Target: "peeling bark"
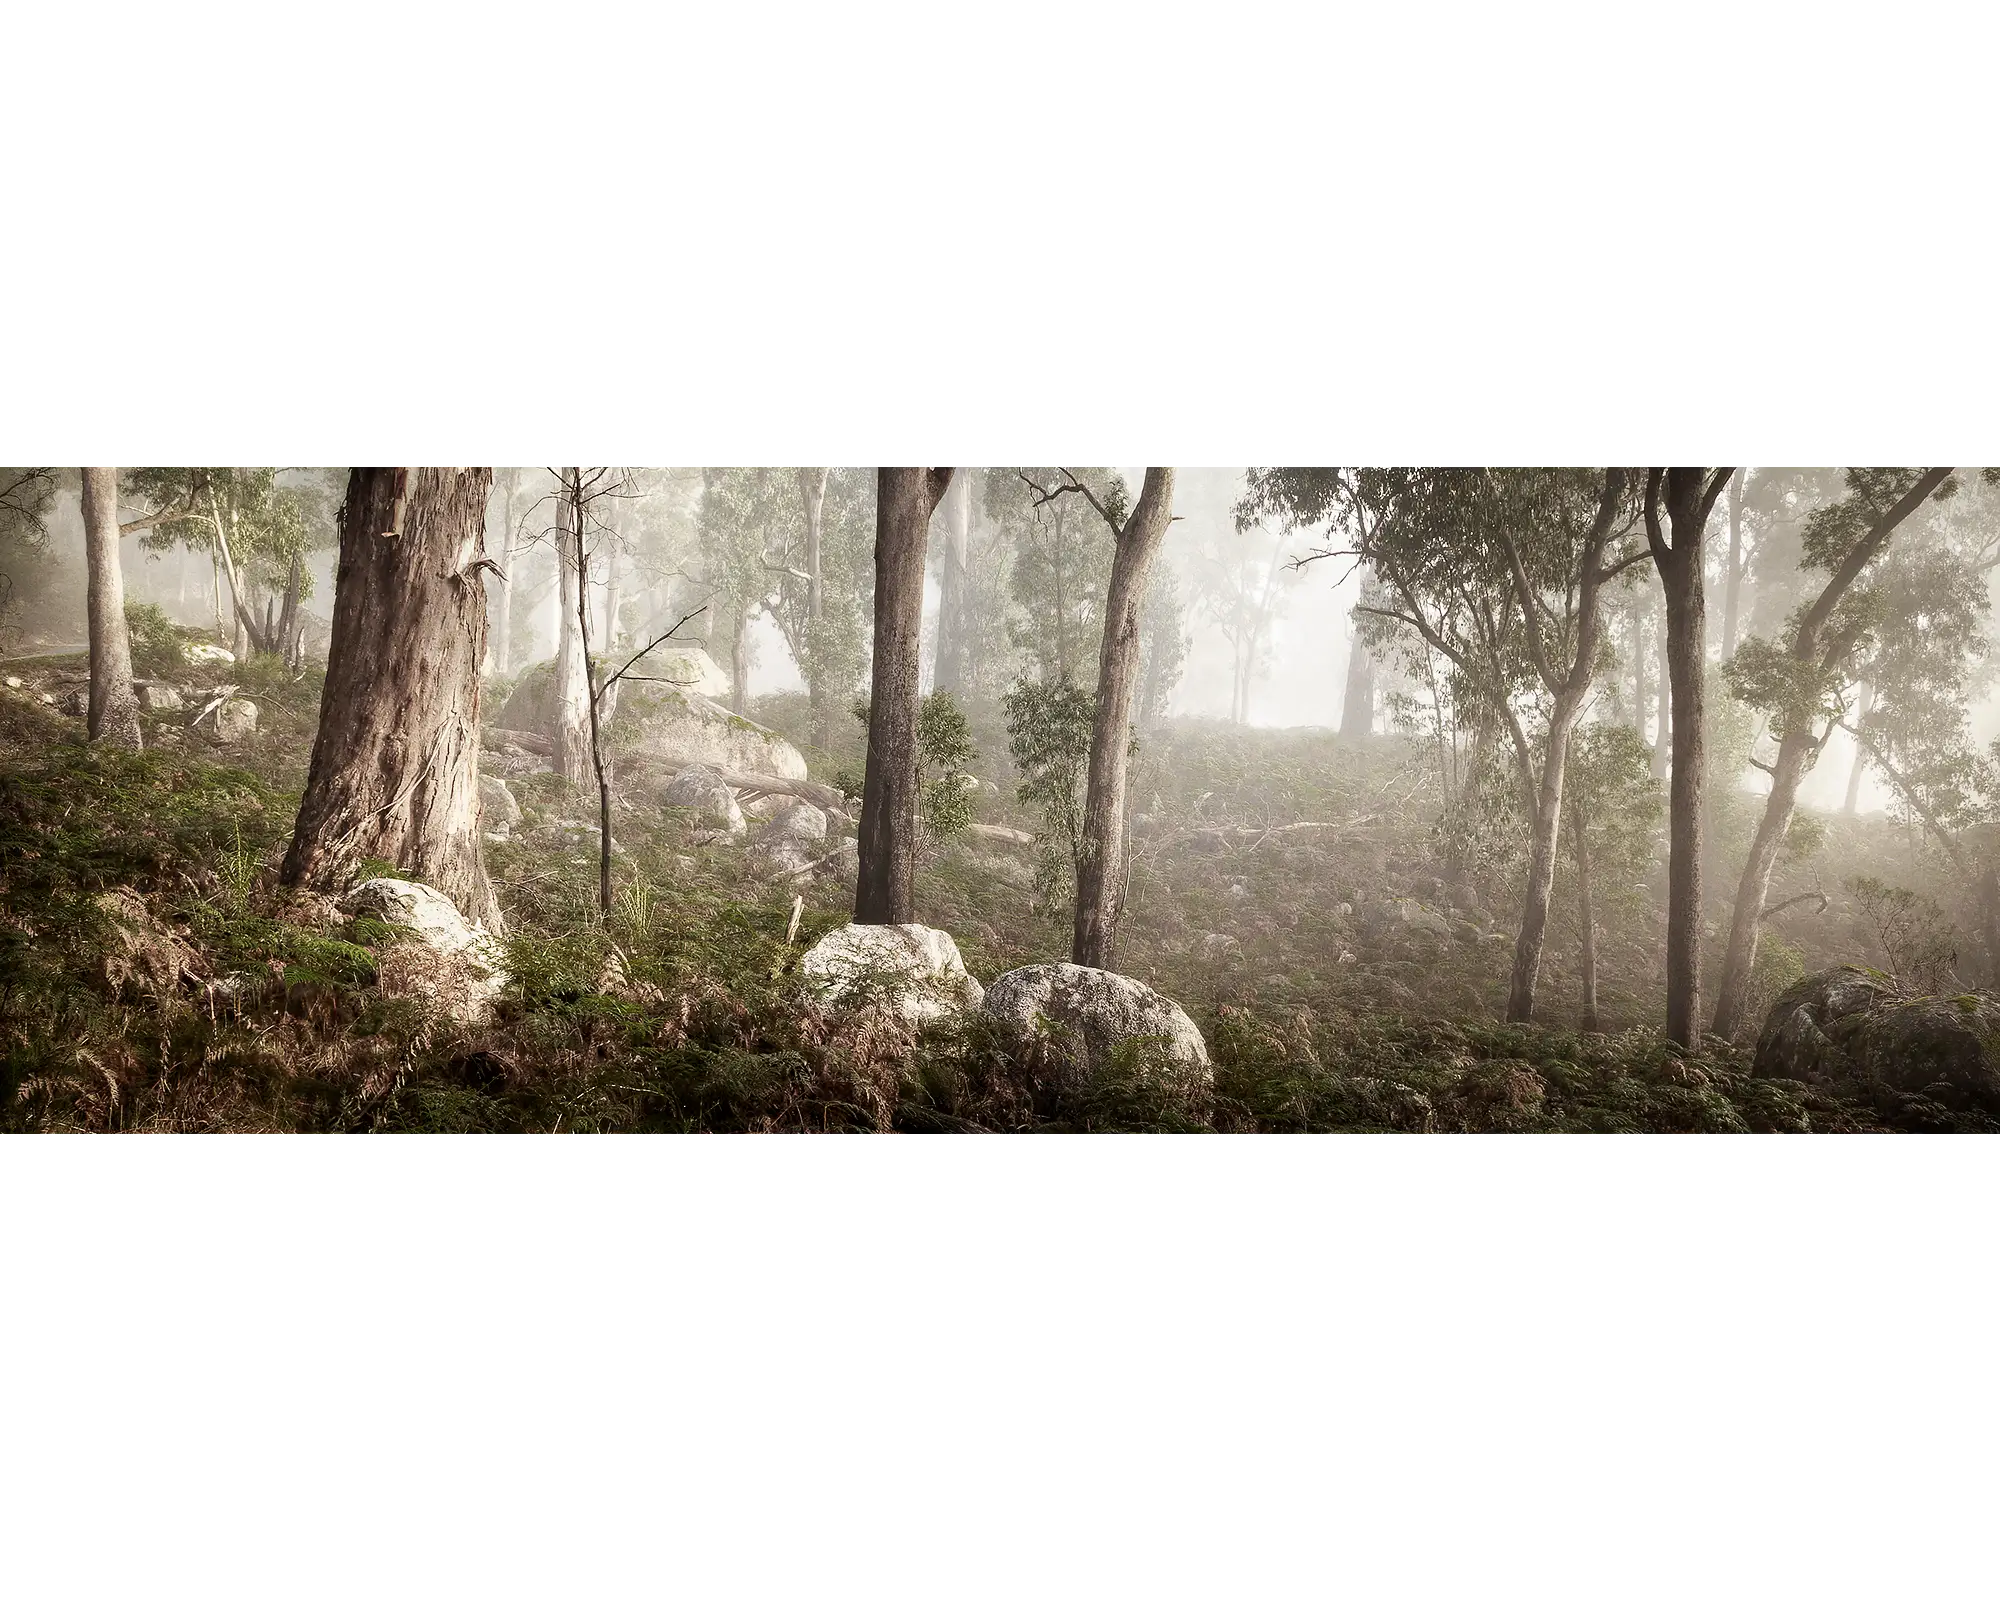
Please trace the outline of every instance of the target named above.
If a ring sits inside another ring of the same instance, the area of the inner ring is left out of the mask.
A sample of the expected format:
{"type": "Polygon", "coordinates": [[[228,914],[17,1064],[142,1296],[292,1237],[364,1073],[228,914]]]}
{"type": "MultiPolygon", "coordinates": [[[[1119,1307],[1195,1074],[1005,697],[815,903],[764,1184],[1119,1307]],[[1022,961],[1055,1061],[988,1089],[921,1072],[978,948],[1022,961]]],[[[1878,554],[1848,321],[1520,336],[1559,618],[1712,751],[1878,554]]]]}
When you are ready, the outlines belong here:
{"type": "Polygon", "coordinates": [[[854,922],[897,925],[912,920],[918,799],[918,757],[916,737],[920,707],[919,657],[926,544],[930,517],[954,476],[953,468],[879,468],[877,485],[876,578],[868,751],[859,832],[859,865],[854,922]]]}
{"type": "Polygon", "coordinates": [[[475,562],[480,559],[490,468],[353,468],[340,521],[340,555],[326,683],[307,785],[281,875],[284,883],[337,892],[364,859],[387,859],[447,895],[467,915],[499,933],[501,917],[481,860],[478,767],[481,663],[486,645],[486,596],[475,562]],[[399,532],[395,533],[398,478],[407,472],[399,532]]]}

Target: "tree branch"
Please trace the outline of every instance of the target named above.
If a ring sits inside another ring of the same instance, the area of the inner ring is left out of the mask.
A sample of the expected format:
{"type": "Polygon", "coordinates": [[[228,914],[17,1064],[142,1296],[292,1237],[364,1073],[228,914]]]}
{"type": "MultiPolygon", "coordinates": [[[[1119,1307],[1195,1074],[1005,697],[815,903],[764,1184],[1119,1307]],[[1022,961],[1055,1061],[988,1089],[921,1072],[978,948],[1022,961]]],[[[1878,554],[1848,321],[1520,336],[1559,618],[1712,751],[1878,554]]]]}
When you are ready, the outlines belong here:
{"type": "Polygon", "coordinates": [[[594,692],[593,699],[601,701],[603,694],[625,677],[631,668],[661,644],[674,637],[682,626],[707,610],[705,605],[693,612],[682,616],[672,627],[649,643],[632,657],[615,673],[611,675],[594,692]]]}

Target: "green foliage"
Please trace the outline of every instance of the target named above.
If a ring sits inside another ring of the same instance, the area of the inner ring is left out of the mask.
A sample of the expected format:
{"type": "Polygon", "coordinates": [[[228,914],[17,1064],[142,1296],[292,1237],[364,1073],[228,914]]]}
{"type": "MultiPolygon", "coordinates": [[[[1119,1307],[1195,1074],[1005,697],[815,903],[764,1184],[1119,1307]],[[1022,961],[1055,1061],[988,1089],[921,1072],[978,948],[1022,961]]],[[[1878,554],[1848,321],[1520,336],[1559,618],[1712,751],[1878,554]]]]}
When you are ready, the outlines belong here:
{"type": "Polygon", "coordinates": [[[1038,908],[1060,921],[1074,903],[1076,871],[1082,848],[1082,821],[1096,696],[1065,680],[1037,684],[1023,678],[1004,697],[1010,753],[1019,776],[1016,798],[1039,815],[1034,893],[1038,908]]]}
{"type": "Polygon", "coordinates": [[[187,665],[187,646],[206,637],[201,630],[184,627],[173,622],[157,604],[128,602],[125,609],[134,675],[143,678],[178,676],[187,665]]]}
{"type": "Polygon", "coordinates": [[[939,691],[923,698],[917,733],[919,768],[919,824],[925,848],[933,848],[962,831],[972,819],[972,798],[977,781],[968,774],[976,755],[967,719],[950,691],[939,691]]]}
{"type": "MultiPolygon", "coordinates": [[[[1111,529],[1080,492],[1064,489],[1066,468],[995,469],[986,475],[985,511],[1012,542],[1013,558],[1009,573],[1013,609],[1009,624],[1009,638],[1044,681],[1077,680],[1094,674],[1114,546],[1111,529]]],[[[1075,468],[1075,480],[1087,486],[1105,513],[1122,524],[1128,510],[1123,482],[1110,468],[1075,468]]]]}
{"type": "Polygon", "coordinates": [[[47,520],[55,496],[55,469],[44,467],[0,467],[0,638],[16,627],[25,607],[41,598],[55,569],[49,551],[47,520]]]}

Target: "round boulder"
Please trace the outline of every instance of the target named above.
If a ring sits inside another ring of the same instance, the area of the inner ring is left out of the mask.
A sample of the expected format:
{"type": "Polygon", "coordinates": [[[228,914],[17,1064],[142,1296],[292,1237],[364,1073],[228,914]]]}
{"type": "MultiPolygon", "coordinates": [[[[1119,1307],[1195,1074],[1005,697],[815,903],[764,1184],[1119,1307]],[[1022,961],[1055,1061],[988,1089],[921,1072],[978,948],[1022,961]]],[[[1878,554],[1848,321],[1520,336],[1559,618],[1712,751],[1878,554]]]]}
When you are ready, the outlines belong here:
{"type": "Polygon", "coordinates": [[[1075,1074],[1088,1076],[1104,1068],[1121,1046],[1137,1045],[1140,1061],[1161,1064],[1174,1078],[1205,1088],[1213,1079],[1203,1034],[1180,1006],[1143,983],[1123,975],[1063,961],[1017,968],[999,977],[986,989],[984,1007],[1008,1033],[1021,1040],[1054,1037],[1075,1074]]]}
{"type": "Polygon", "coordinates": [[[714,770],[694,765],[677,773],[661,791],[661,803],[664,807],[685,809],[694,813],[706,826],[739,835],[746,831],[747,824],[732,789],[714,770]]]}
{"type": "Polygon", "coordinates": [[[467,922],[448,897],[429,885],[398,878],[376,878],[358,884],[342,899],[341,908],[351,916],[371,918],[399,929],[409,936],[400,947],[377,962],[384,991],[419,994],[441,1005],[462,1022],[482,1019],[506,983],[503,955],[496,941],[476,922],[467,922]]]}
{"type": "Polygon", "coordinates": [[[884,925],[850,924],[826,934],[805,954],[799,969],[808,986],[824,1004],[834,1004],[878,995],[905,1021],[918,1024],[954,1017],[981,1004],[982,987],[966,970],[954,940],[947,932],[920,924],[884,925]]]}
{"type": "Polygon", "coordinates": [[[522,820],[522,812],[518,801],[505,781],[495,776],[483,774],[478,778],[483,820],[489,830],[507,832],[522,820]]]}

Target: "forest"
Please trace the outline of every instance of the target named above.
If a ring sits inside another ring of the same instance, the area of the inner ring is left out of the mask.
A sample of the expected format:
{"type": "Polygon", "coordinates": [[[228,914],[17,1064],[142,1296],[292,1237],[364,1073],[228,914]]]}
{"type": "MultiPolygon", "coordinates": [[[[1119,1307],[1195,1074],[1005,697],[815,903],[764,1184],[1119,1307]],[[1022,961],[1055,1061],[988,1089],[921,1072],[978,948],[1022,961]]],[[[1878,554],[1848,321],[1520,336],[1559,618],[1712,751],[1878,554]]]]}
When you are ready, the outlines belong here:
{"type": "Polygon", "coordinates": [[[0,1127],[10,1131],[1743,1132],[1989,1131],[2000,1127],[2000,716],[1991,658],[2000,468],[0,468],[0,1127]]]}

